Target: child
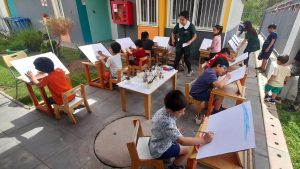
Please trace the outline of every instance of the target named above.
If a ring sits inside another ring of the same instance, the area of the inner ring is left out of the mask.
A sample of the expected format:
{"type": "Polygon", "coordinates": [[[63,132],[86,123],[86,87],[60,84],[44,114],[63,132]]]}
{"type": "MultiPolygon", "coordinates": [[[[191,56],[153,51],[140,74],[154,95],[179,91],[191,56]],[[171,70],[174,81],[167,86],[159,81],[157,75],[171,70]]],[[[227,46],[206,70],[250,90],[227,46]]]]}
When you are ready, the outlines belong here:
{"type": "Polygon", "coordinates": [[[229,57],[230,55],[230,50],[227,48],[223,48],[220,53],[216,54],[212,59],[210,59],[206,66],[206,68],[212,67],[210,66],[215,62],[217,58],[222,58],[227,60],[228,61],[233,62],[236,60],[234,59],[229,57]]]}
{"type": "Polygon", "coordinates": [[[117,73],[121,68],[122,70],[122,63],[120,54],[121,48],[120,44],[118,42],[114,42],[110,44],[109,52],[113,55],[112,56],[108,56],[104,55],[101,51],[99,54],[101,56],[99,60],[108,68],[111,70],[106,72],[105,71],[104,76],[105,80],[109,80],[111,78],[116,79],[117,77],[117,73]]]}
{"type": "Polygon", "coordinates": [[[259,69],[261,73],[265,72],[267,61],[268,60],[270,56],[273,51],[275,43],[277,39],[277,35],[276,30],[277,26],[274,24],[272,24],[268,26],[268,32],[270,33],[266,40],[265,41],[262,47],[262,49],[260,55],[259,54],[258,59],[261,60],[262,58],[262,62],[261,66],[256,68],[257,69],[259,69]]]}
{"type": "MultiPolygon", "coordinates": [[[[231,77],[230,74],[227,74],[224,79],[220,81],[218,80],[218,76],[221,76],[225,74],[229,65],[228,61],[226,59],[222,58],[217,58],[211,66],[203,72],[203,73],[192,85],[190,92],[190,94],[194,99],[202,101],[209,101],[210,97],[210,93],[213,88],[215,87],[219,88],[223,88],[228,81],[231,77]]],[[[223,97],[219,96],[215,97],[213,114],[223,110],[225,109],[222,107],[223,97]]]]}
{"type": "MultiPolygon", "coordinates": [[[[40,74],[49,74],[40,80],[42,81],[38,81],[37,77],[30,71],[28,71],[26,75],[27,75],[34,84],[40,86],[38,87],[43,87],[47,86],[52,96],[47,101],[51,104],[63,105],[62,94],[65,92],[71,89],[72,89],[72,87],[69,81],[66,77],[64,71],[60,68],[58,68],[54,69],[54,64],[51,59],[50,59],[46,57],[38,57],[33,63],[34,65],[37,70],[40,71],[40,74]]],[[[76,96],[74,95],[70,96],[69,95],[68,101],[71,101],[76,96]]]]}
{"type": "Polygon", "coordinates": [[[291,75],[291,71],[288,65],[283,65],[288,62],[289,58],[289,56],[280,56],[278,57],[277,58],[277,64],[272,74],[265,87],[265,93],[266,93],[265,97],[265,101],[270,102],[268,103],[274,104],[276,103],[275,100],[277,96],[281,91],[284,85],[291,75]],[[268,94],[271,90],[272,94],[271,99],[270,96],[268,94]]]}
{"type": "Polygon", "coordinates": [[[173,164],[168,168],[173,169],[183,169],[182,163],[186,158],[189,152],[189,146],[199,145],[203,145],[211,142],[213,138],[213,133],[208,131],[205,135],[198,138],[190,137],[185,137],[181,134],[176,125],[176,120],[185,114],[185,108],[187,104],[183,93],[178,90],[171,91],[165,96],[164,101],[165,106],[156,112],[152,119],[153,125],[152,131],[152,136],[149,143],[149,147],[151,155],[155,158],[160,159],[169,159],[175,157],[173,164]]]}
{"type": "Polygon", "coordinates": [[[148,50],[152,51],[152,47],[154,46],[154,42],[150,39],[149,38],[149,34],[146,30],[145,32],[142,32],[141,35],[141,39],[143,43],[143,46],[144,50],[148,50]]]}
{"type": "MultiPolygon", "coordinates": [[[[130,60],[130,65],[140,66],[139,65],[139,60],[140,58],[144,58],[146,55],[145,51],[143,47],[143,43],[142,40],[137,40],[135,41],[136,49],[132,49],[132,54],[134,58],[134,60],[130,60]]],[[[147,61],[146,60],[141,64],[144,65],[145,65],[147,61]]]]}
{"type": "Polygon", "coordinates": [[[213,28],[213,37],[211,47],[210,46],[207,50],[211,51],[210,52],[210,57],[209,59],[213,58],[217,53],[221,51],[221,36],[223,28],[223,27],[219,25],[215,25],[213,28]]]}

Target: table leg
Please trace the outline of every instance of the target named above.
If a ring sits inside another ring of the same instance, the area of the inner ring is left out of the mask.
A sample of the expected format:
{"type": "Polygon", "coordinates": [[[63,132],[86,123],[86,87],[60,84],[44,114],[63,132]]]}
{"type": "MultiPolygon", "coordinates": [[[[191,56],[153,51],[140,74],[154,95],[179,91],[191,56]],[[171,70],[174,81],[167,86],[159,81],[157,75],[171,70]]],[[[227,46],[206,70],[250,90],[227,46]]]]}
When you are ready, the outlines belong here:
{"type": "Polygon", "coordinates": [[[213,109],[214,96],[215,98],[214,94],[211,93],[210,98],[208,104],[208,106],[206,116],[210,116],[213,109]]]}
{"type": "Polygon", "coordinates": [[[149,94],[150,95],[145,95],[145,100],[144,104],[145,108],[145,115],[148,120],[151,119],[151,95],[149,94]]]}
{"type": "Polygon", "coordinates": [[[103,72],[103,64],[101,63],[97,65],[97,68],[99,81],[101,85],[101,87],[102,85],[104,89],[105,84],[104,86],[103,72]]]}
{"type": "Polygon", "coordinates": [[[174,90],[176,90],[176,86],[177,76],[177,72],[172,78],[173,91],[174,90]]]}
{"type": "Polygon", "coordinates": [[[48,97],[45,91],[45,88],[43,87],[39,87],[39,89],[41,93],[41,95],[42,97],[47,110],[47,114],[48,113],[52,115],[55,115],[53,113],[54,111],[51,105],[50,103],[49,105],[48,98],[48,97]]]}
{"type": "Polygon", "coordinates": [[[91,85],[91,80],[90,73],[88,65],[84,64],[83,63],[84,67],[84,70],[85,72],[88,85],[91,85]]]}
{"type": "Polygon", "coordinates": [[[196,169],[197,164],[197,160],[196,159],[188,158],[187,161],[187,169],[196,169]]]}
{"type": "Polygon", "coordinates": [[[126,112],[126,98],[125,93],[126,95],[126,90],[124,88],[120,88],[121,99],[122,111],[125,112],[126,112]]]}

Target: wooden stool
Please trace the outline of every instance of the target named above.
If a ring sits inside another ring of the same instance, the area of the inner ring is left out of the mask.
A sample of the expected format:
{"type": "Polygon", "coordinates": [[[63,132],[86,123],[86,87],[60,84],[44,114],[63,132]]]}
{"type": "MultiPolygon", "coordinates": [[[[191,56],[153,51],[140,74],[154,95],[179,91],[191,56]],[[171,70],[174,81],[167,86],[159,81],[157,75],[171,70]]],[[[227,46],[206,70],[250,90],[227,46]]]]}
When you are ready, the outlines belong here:
{"type": "Polygon", "coordinates": [[[191,104],[195,106],[195,112],[199,115],[201,113],[201,109],[202,101],[197,100],[190,96],[189,91],[190,93],[191,85],[194,81],[190,83],[186,83],[185,88],[185,96],[188,103],[189,104],[191,104]]]}
{"type": "Polygon", "coordinates": [[[63,104],[62,105],[58,105],[54,104],[54,112],[56,119],[60,119],[61,118],[60,113],[60,111],[64,111],[68,116],[70,120],[73,124],[76,124],[77,122],[73,114],[74,108],[78,107],[80,105],[84,104],[87,111],[87,112],[91,113],[91,110],[87,101],[85,93],[84,85],[80,84],[82,85],[77,86],[66,92],[62,94],[63,102],[63,104]],[[78,94],[79,91],[79,95],[76,95],[74,99],[69,102],[68,99],[68,97],[74,94],[78,94]]]}
{"type": "Polygon", "coordinates": [[[137,169],[141,166],[153,166],[158,169],[164,169],[163,161],[161,160],[154,159],[151,155],[150,152],[148,145],[150,138],[150,136],[144,136],[140,121],[139,120],[135,120],[133,121],[134,127],[134,131],[132,139],[132,142],[127,143],[127,147],[131,158],[131,168],[133,169],[137,169]]]}
{"type": "Polygon", "coordinates": [[[130,65],[129,68],[129,70],[131,74],[135,74],[132,72],[138,71],[136,72],[141,72],[147,68],[149,63],[143,65],[144,60],[145,61],[149,61],[148,60],[147,56],[139,59],[139,64],[138,66],[134,65],[130,65]]]}
{"type": "Polygon", "coordinates": [[[120,69],[117,73],[117,77],[116,79],[110,78],[109,81],[109,89],[112,90],[113,90],[113,84],[116,84],[122,81],[122,77],[125,71],[126,72],[127,72],[128,77],[130,74],[128,70],[128,67],[124,67],[126,68],[120,69]]]}

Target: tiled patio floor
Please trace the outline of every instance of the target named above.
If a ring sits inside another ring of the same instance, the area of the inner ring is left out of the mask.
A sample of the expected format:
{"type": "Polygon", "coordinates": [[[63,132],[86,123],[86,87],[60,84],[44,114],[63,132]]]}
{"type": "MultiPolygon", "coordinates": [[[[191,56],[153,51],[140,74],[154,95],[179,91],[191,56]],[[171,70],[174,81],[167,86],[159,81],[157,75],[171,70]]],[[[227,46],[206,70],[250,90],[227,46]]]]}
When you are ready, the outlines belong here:
{"type": "MultiPolygon", "coordinates": [[[[72,125],[68,120],[67,116],[63,115],[61,120],[58,121],[36,110],[28,110],[21,107],[0,94],[0,169],[7,169],[76,169],[83,168],[87,169],[102,168],[110,168],[99,161],[94,154],[94,140],[98,132],[106,125],[114,120],[125,116],[134,115],[142,115],[144,102],[142,96],[131,93],[127,93],[127,111],[131,113],[122,113],[120,102],[120,95],[118,90],[111,91],[99,89],[91,87],[86,87],[88,99],[94,103],[91,106],[93,113],[89,114],[83,110],[76,114],[78,121],[78,125],[72,125]]],[[[254,158],[255,168],[260,169],[269,169],[269,164],[267,154],[265,134],[258,88],[257,77],[252,65],[249,69],[250,72],[247,81],[247,99],[252,101],[253,116],[255,125],[256,143],[257,147],[254,151],[254,158]]],[[[152,112],[154,112],[163,106],[163,99],[165,95],[171,87],[172,82],[170,81],[160,88],[152,96],[152,112]]],[[[178,123],[178,125],[192,130],[187,130],[185,134],[190,136],[194,135],[193,130],[197,128],[193,120],[193,108],[191,105],[187,110],[186,114],[178,123]]],[[[182,73],[178,74],[177,89],[184,91],[185,82],[190,82],[193,78],[188,78],[182,73]]],[[[251,59],[251,63],[254,63],[254,59],[251,59]]],[[[233,104],[227,101],[226,104],[233,104]]]]}

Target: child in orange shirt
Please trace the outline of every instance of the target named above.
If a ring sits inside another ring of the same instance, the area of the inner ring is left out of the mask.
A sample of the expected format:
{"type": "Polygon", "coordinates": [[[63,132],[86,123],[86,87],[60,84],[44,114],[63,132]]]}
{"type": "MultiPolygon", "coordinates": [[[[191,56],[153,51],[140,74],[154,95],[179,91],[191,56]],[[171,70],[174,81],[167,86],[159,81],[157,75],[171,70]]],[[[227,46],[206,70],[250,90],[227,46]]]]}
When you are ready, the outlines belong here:
{"type": "MultiPolygon", "coordinates": [[[[64,71],[60,68],[58,68],[54,69],[54,64],[51,59],[50,59],[46,57],[41,57],[36,59],[33,63],[36,69],[42,74],[43,74],[47,73],[48,75],[44,77],[41,81],[38,81],[37,77],[30,71],[28,71],[26,75],[29,77],[32,82],[40,87],[44,87],[47,86],[52,96],[48,100],[49,103],[52,104],[62,105],[63,103],[62,98],[62,94],[67,91],[71,89],[72,89],[72,87],[69,81],[66,77],[64,71]]],[[[68,102],[74,99],[75,95],[73,95],[68,98],[68,102]]]]}

